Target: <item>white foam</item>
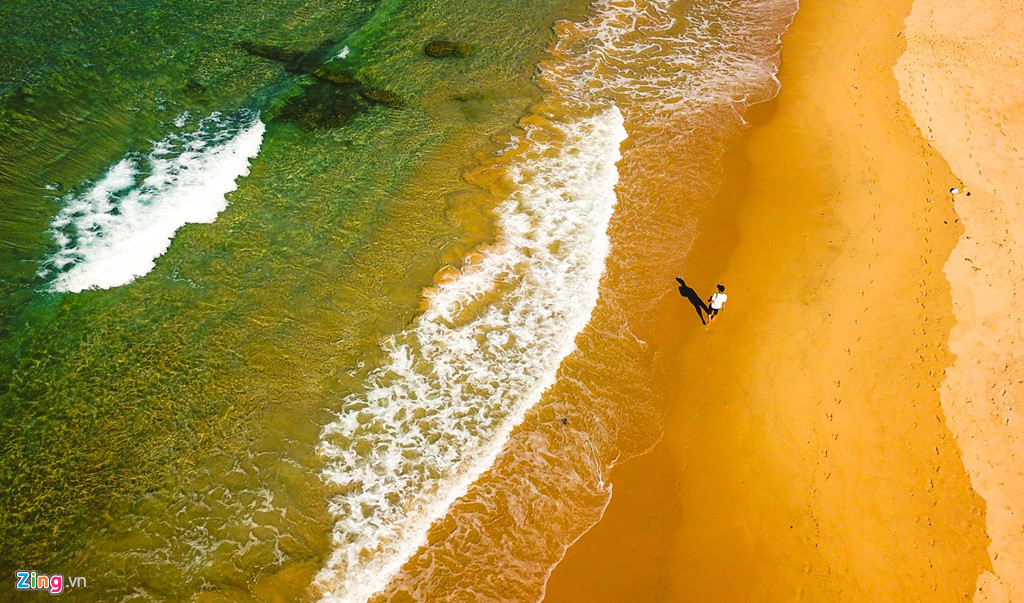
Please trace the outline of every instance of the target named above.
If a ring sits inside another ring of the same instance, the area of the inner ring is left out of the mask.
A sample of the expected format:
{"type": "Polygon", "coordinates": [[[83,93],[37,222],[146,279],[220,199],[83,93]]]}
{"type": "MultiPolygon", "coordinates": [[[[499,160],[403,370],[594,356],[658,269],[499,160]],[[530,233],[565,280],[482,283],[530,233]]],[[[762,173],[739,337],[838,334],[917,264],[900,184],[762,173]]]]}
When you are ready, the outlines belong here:
{"type": "MultiPolygon", "coordinates": [[[[188,223],[211,223],[227,205],[226,194],[237,188],[236,179],[249,174],[249,160],[259,152],[265,127],[255,112],[244,110],[231,115],[215,113],[199,121],[192,130],[175,131],[154,145],[147,157],[132,152],[113,166],[97,181],[82,193],[70,193],[63,198],[64,206],[52,222],[50,229],[59,248],[47,262],[40,274],[53,277],[52,286],[56,291],[77,292],[95,288],[106,289],[126,284],[152,270],[156,258],[165,253],[178,229],[188,223]]],[[[184,114],[173,122],[179,130],[187,125],[188,115],[184,114]]]]}
{"type": "Polygon", "coordinates": [[[790,23],[796,0],[595,0],[584,22],[561,22],[555,27],[559,37],[549,60],[541,65],[540,79],[546,90],[545,102],[563,113],[612,101],[625,113],[631,139],[626,158],[620,163],[623,179],[614,223],[616,248],[609,260],[617,277],[606,280],[591,325],[577,343],[582,350],[562,367],[558,395],[545,403],[545,410],[567,418],[586,417],[551,430],[544,424],[519,432],[505,449],[495,471],[481,480],[445,517],[442,533],[387,585],[386,597],[422,601],[444,600],[475,601],[541,600],[549,573],[571,543],[599,520],[612,493],[603,480],[611,466],[655,444],[660,427],[655,380],[657,352],[636,337],[657,328],[649,310],[674,290],[664,283],[692,243],[694,209],[715,192],[717,175],[709,168],[719,162],[725,144],[740,128],[740,105],[769,98],[777,89],[775,70],[779,34],[790,23]],[[618,377],[612,380],[592,378],[602,371],[618,377]],[[668,203],[677,204],[678,210],[663,212],[668,203]]]}
{"type": "Polygon", "coordinates": [[[335,57],[335,59],[345,59],[349,54],[350,50],[348,46],[346,45],[339,51],[335,57]]]}
{"type": "Polygon", "coordinates": [[[334,491],[329,508],[336,520],[333,553],[315,579],[325,601],[362,601],[380,590],[424,541],[429,527],[493,463],[514,428],[554,381],[560,363],[574,348],[574,339],[590,319],[609,247],[607,228],[614,208],[619,146],[626,136],[620,111],[611,107],[590,118],[548,128],[529,126],[519,144],[529,149],[510,163],[509,174],[518,187],[498,209],[500,241],[484,252],[481,260],[463,269],[457,279],[439,285],[426,310],[411,328],[390,339],[385,346],[386,362],[368,375],[365,391],[345,398],[342,412],[323,431],[320,452],[325,461],[324,479],[334,491]]]}
{"type": "Polygon", "coordinates": [[[561,23],[574,34],[560,36],[555,45],[557,54],[563,60],[556,69],[545,70],[541,77],[560,92],[585,103],[616,101],[629,103],[648,115],[678,115],[702,105],[751,104],[775,97],[780,86],[776,76],[779,32],[785,30],[798,8],[797,0],[746,0],[688,3],[681,9],[679,0],[598,0],[591,6],[592,16],[582,23],[561,23]],[[764,49],[773,47],[775,51],[766,53],[764,49]]]}

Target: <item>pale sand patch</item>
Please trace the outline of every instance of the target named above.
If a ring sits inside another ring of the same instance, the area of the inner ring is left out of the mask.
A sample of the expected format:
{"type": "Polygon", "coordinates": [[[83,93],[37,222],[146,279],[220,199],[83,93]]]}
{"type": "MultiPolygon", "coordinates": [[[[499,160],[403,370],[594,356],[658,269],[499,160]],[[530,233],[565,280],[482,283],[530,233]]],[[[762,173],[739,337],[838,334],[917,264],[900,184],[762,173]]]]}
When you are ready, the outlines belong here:
{"type": "Polygon", "coordinates": [[[902,96],[921,130],[963,182],[963,190],[955,198],[955,208],[966,229],[944,268],[951,285],[956,322],[948,345],[957,358],[942,389],[942,405],[975,489],[987,502],[986,520],[992,569],[980,576],[974,601],[1024,601],[1024,409],[1024,232],[1024,70],[1022,34],[1024,30],[1024,0],[985,0],[967,3],[950,0],[918,0],[906,22],[907,50],[895,68],[902,96]]]}
{"type": "Polygon", "coordinates": [[[731,299],[712,328],[703,328],[684,299],[664,308],[677,354],[679,398],[667,421],[665,437],[652,454],[613,471],[614,496],[604,519],[571,549],[548,583],[550,601],[953,601],[970,597],[986,564],[985,502],[973,491],[956,442],[945,422],[939,390],[953,359],[945,346],[954,322],[949,286],[942,268],[962,232],[947,188],[959,184],[940,155],[926,143],[902,102],[892,69],[903,50],[902,31],[910,0],[805,0],[783,44],[780,96],[767,107],[758,108],[748,140],[728,165],[727,187],[700,225],[700,236],[678,275],[706,297],[718,281],[726,284],[731,299]]]}

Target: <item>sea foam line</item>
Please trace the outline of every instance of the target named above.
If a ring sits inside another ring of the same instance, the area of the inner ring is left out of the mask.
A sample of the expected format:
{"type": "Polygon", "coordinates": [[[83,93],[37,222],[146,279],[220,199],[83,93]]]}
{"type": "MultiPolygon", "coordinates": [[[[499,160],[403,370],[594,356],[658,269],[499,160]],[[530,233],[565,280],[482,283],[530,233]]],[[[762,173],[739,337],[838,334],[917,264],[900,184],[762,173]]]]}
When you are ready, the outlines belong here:
{"type": "Polygon", "coordinates": [[[718,190],[716,167],[727,143],[739,130],[742,105],[771,97],[779,87],[775,75],[780,33],[786,29],[796,8],[795,0],[738,0],[727,2],[690,2],[683,0],[597,0],[589,6],[587,18],[581,22],[559,21],[555,27],[558,39],[540,70],[539,80],[556,106],[616,103],[625,115],[631,141],[620,164],[619,198],[614,217],[612,254],[606,260],[611,275],[601,284],[601,297],[587,327],[575,343],[583,351],[566,360],[559,373],[558,394],[543,402],[543,414],[566,417],[570,423],[540,421],[515,434],[503,449],[501,458],[444,517],[444,531],[431,532],[431,542],[388,585],[384,597],[425,601],[441,600],[518,601],[541,600],[550,573],[570,545],[601,518],[612,493],[605,480],[612,466],[652,448],[662,434],[658,399],[663,397],[656,349],[640,341],[658,328],[655,306],[666,297],[665,275],[676,269],[695,237],[694,211],[718,190]]]}
{"type": "Polygon", "coordinates": [[[498,209],[499,240],[454,279],[437,286],[426,309],[411,328],[386,341],[384,363],[369,374],[363,391],[346,397],[337,418],[323,429],[320,452],[325,462],[324,479],[333,491],[329,508],[335,519],[334,550],[315,581],[325,601],[362,601],[384,588],[403,563],[424,543],[428,529],[496,459],[512,431],[555,380],[559,364],[573,350],[575,337],[586,325],[595,306],[609,246],[607,229],[615,205],[619,146],[626,136],[621,113],[614,107],[569,124],[528,125],[519,142],[527,150],[509,163],[508,173],[516,188],[498,209]]]}
{"type": "Polygon", "coordinates": [[[676,0],[597,0],[591,6],[592,15],[582,23],[563,21],[556,24],[559,35],[553,52],[558,59],[558,69],[551,69],[555,61],[547,62],[541,80],[561,93],[586,103],[624,97],[633,107],[629,114],[646,113],[649,120],[660,115],[676,116],[702,106],[729,104],[746,105],[774,98],[781,86],[776,76],[779,44],[771,53],[759,52],[765,43],[777,42],[798,9],[798,0],[737,0],[726,3],[681,3],[676,0]]]}
{"type": "Polygon", "coordinates": [[[83,192],[67,194],[62,200],[64,206],[51,223],[51,232],[59,248],[46,262],[39,274],[53,279],[50,287],[57,291],[78,292],[88,289],[106,289],[127,284],[151,271],[157,258],[167,251],[177,230],[189,223],[211,223],[227,205],[226,195],[237,188],[236,180],[249,174],[250,160],[258,154],[266,128],[255,111],[242,110],[232,114],[214,113],[196,123],[193,129],[186,129],[190,120],[187,112],[174,121],[177,130],[155,144],[147,156],[130,152],[83,192]]]}

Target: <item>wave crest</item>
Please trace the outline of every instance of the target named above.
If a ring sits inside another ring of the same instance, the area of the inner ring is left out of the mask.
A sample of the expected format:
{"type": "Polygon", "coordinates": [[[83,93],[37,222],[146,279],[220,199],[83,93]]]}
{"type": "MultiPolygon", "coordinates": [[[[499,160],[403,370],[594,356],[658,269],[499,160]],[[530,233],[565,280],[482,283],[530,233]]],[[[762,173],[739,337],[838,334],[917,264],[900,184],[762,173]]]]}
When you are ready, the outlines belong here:
{"type": "Polygon", "coordinates": [[[515,189],[498,208],[499,242],[479,252],[475,261],[432,290],[426,310],[411,328],[389,339],[384,346],[386,361],[368,375],[365,390],[347,397],[337,418],[324,429],[320,451],[326,462],[323,478],[333,490],[330,510],[337,520],[334,530],[335,550],[316,581],[326,600],[361,601],[380,590],[424,541],[430,525],[495,461],[513,429],[552,383],[563,359],[574,349],[574,340],[593,312],[609,246],[607,230],[615,203],[619,146],[626,136],[620,112],[612,107],[592,117],[565,124],[531,122],[509,153],[508,175],[515,189]]]}
{"type": "Polygon", "coordinates": [[[127,284],[151,271],[157,258],[167,251],[177,230],[189,223],[211,223],[227,205],[226,195],[237,188],[236,180],[249,174],[250,160],[258,154],[265,128],[256,111],[242,110],[230,115],[215,113],[198,121],[192,129],[188,129],[189,116],[186,112],[173,122],[179,130],[156,142],[149,154],[129,153],[82,193],[69,193],[61,200],[64,206],[51,223],[51,232],[59,248],[45,263],[39,275],[52,279],[51,287],[56,291],[79,292],[88,289],[106,289],[127,284]]]}

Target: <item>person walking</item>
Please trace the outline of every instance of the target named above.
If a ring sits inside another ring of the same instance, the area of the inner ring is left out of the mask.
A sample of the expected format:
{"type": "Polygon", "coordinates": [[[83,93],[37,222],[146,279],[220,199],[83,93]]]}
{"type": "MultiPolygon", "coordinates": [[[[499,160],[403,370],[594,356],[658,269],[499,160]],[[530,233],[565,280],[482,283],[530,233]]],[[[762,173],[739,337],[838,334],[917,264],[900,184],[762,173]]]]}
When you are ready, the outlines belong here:
{"type": "Polygon", "coordinates": [[[727,299],[724,285],[718,283],[717,288],[717,292],[713,293],[708,300],[709,307],[708,314],[708,324],[710,324],[721,310],[727,299]]]}

